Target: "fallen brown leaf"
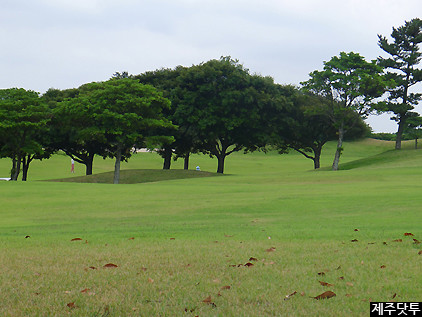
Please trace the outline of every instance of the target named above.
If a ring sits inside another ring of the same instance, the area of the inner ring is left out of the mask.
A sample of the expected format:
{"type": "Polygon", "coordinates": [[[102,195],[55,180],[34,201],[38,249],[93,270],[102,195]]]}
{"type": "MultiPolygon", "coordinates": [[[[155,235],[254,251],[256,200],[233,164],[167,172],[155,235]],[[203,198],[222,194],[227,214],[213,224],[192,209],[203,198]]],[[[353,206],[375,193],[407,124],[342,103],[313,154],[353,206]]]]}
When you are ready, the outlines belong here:
{"type": "Polygon", "coordinates": [[[233,235],[230,235],[224,234],[225,237],[233,237],[233,235]]]}
{"type": "Polygon", "coordinates": [[[422,242],[416,239],[413,239],[415,245],[416,244],[420,244],[422,242]]]}
{"type": "Polygon", "coordinates": [[[154,280],[150,278],[148,278],[148,282],[152,284],[153,282],[154,284],[154,280]]]}
{"type": "Polygon", "coordinates": [[[266,252],[273,252],[277,249],[274,247],[270,247],[272,248],[266,249],[266,252]]]}
{"type": "Polygon", "coordinates": [[[134,237],[130,237],[130,238],[127,239],[129,240],[134,240],[135,238],[134,237]]]}
{"type": "Polygon", "coordinates": [[[387,243],[385,242],[383,242],[383,245],[387,245],[387,243]]]}
{"type": "Polygon", "coordinates": [[[90,266],[89,269],[96,270],[97,268],[93,266],[90,266]]]}
{"type": "Polygon", "coordinates": [[[357,239],[353,239],[353,240],[350,241],[352,242],[358,242],[358,240],[357,239]]]}
{"type": "Polygon", "coordinates": [[[323,286],[331,287],[335,285],[328,283],[327,282],[319,281],[319,283],[323,286]]]}
{"type": "Polygon", "coordinates": [[[352,297],[352,295],[351,294],[347,294],[344,296],[348,297],[352,297]]]}
{"type": "Polygon", "coordinates": [[[227,290],[231,289],[231,286],[227,285],[222,287],[221,286],[221,290],[227,290]]]}
{"type": "Polygon", "coordinates": [[[387,266],[383,265],[379,267],[382,269],[387,268],[385,267],[387,266]]]}
{"type": "Polygon", "coordinates": [[[175,240],[175,238],[170,238],[170,240],[175,240]]]}
{"type": "Polygon", "coordinates": [[[418,255],[422,255],[422,251],[421,249],[418,253],[418,255]]]}
{"type": "Polygon", "coordinates": [[[404,236],[414,236],[414,234],[410,233],[404,233],[404,236]]]}
{"type": "Polygon", "coordinates": [[[347,287],[348,286],[352,286],[350,287],[354,286],[354,284],[350,282],[346,282],[347,287]]]}
{"type": "Polygon", "coordinates": [[[68,307],[71,309],[75,309],[77,307],[74,302],[70,302],[72,303],[68,303],[67,306],[68,307]]]}
{"type": "Polygon", "coordinates": [[[250,267],[255,265],[249,262],[244,265],[245,266],[250,267]]]}
{"type": "Polygon", "coordinates": [[[86,293],[90,291],[90,289],[86,288],[82,290],[81,293],[86,293]]]}
{"type": "Polygon", "coordinates": [[[359,229],[354,229],[354,231],[359,231],[359,229]]]}
{"type": "Polygon", "coordinates": [[[317,274],[321,276],[324,276],[325,274],[325,272],[318,272],[317,274]]]}
{"type": "Polygon", "coordinates": [[[393,300],[397,295],[395,292],[392,297],[393,300]]]}
{"type": "Polygon", "coordinates": [[[297,294],[297,291],[294,291],[294,292],[290,294],[285,296],[284,300],[288,300],[293,296],[297,294]]]}
{"type": "Polygon", "coordinates": [[[258,261],[258,259],[253,257],[251,257],[250,256],[249,261],[258,261]]]}
{"type": "Polygon", "coordinates": [[[32,238],[28,235],[24,237],[26,238],[24,239],[30,238],[32,238]]]}
{"type": "Polygon", "coordinates": [[[397,240],[393,240],[393,242],[402,242],[402,239],[395,239],[397,240]]]}
{"type": "Polygon", "coordinates": [[[83,239],[80,238],[75,238],[71,239],[71,241],[79,241],[83,239]]]}
{"type": "Polygon", "coordinates": [[[301,292],[300,294],[301,296],[305,296],[305,292],[301,292]]]}
{"type": "Polygon", "coordinates": [[[337,295],[333,292],[331,291],[327,291],[315,297],[310,297],[318,300],[323,299],[328,299],[336,296],[337,295]]]}
{"type": "Polygon", "coordinates": [[[203,302],[209,304],[211,304],[212,300],[211,296],[209,296],[202,301],[203,302]]]}
{"type": "Polygon", "coordinates": [[[146,270],[147,272],[147,268],[143,267],[141,267],[141,270],[145,272],[146,270]]]}
{"type": "Polygon", "coordinates": [[[345,277],[341,276],[337,279],[344,280],[344,278],[345,277]]]}
{"type": "Polygon", "coordinates": [[[118,266],[117,265],[112,263],[107,263],[109,264],[106,264],[102,267],[107,268],[117,268],[118,266]]]}

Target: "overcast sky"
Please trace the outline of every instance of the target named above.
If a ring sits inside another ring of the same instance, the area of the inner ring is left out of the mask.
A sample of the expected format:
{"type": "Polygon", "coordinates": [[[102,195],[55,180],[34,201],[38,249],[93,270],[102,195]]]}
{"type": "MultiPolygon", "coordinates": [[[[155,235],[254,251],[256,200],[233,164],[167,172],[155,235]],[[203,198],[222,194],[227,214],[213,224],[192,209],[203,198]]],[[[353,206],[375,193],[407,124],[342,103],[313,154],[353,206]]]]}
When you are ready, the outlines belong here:
{"type": "MultiPolygon", "coordinates": [[[[422,0],[154,0],[0,0],[0,32],[2,48],[0,54],[0,88],[22,87],[43,93],[51,87],[61,89],[77,87],[87,82],[108,80],[115,71],[137,74],[163,67],[187,66],[223,56],[229,55],[237,59],[253,73],[272,76],[278,84],[297,84],[308,79],[310,71],[323,69],[323,62],[342,52],[358,52],[369,60],[384,54],[377,44],[377,33],[389,37],[393,26],[398,27],[422,13],[422,0]]],[[[397,125],[386,116],[374,117],[368,120],[375,131],[395,132],[397,125]]]]}

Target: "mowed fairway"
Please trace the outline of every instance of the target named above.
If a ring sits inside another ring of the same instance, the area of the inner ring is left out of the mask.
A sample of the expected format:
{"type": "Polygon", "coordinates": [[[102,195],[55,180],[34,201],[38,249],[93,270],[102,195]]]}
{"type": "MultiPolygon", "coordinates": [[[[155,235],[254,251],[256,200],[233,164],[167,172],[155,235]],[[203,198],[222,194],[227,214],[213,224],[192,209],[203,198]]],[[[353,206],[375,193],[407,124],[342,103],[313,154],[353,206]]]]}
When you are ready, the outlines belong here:
{"type": "MultiPolygon", "coordinates": [[[[371,140],[346,144],[341,163],[360,161],[343,165],[351,169],[333,172],[328,169],[315,172],[311,161],[295,153],[281,156],[275,153],[234,154],[227,157],[225,176],[169,180],[147,183],[114,185],[39,181],[48,179],[70,177],[70,158],[59,155],[43,162],[34,162],[30,169],[28,182],[0,182],[0,316],[369,316],[369,301],[422,301],[422,255],[417,255],[422,247],[412,239],[422,240],[422,150],[405,150],[388,152],[374,159],[364,159],[393,148],[393,143],[371,140]],[[311,298],[329,290],[337,294],[332,299],[318,300],[311,298]],[[319,281],[333,285],[324,287],[319,281]],[[111,263],[118,267],[103,267],[111,263]],[[286,300],[285,296],[297,292],[286,300]]],[[[160,157],[152,153],[140,153],[123,165],[123,169],[159,169],[162,164],[160,157]]],[[[201,166],[201,170],[215,172],[217,161],[200,155],[191,157],[191,167],[201,166]]],[[[99,158],[94,163],[94,174],[113,170],[113,161],[99,158]]],[[[322,167],[330,167],[335,145],[329,144],[323,154],[322,167]]],[[[11,162],[3,158],[0,162],[0,177],[8,177],[11,162]]],[[[76,175],[84,175],[83,167],[76,164],[76,175]]],[[[178,160],[173,166],[179,170],[184,162],[178,160]]]]}

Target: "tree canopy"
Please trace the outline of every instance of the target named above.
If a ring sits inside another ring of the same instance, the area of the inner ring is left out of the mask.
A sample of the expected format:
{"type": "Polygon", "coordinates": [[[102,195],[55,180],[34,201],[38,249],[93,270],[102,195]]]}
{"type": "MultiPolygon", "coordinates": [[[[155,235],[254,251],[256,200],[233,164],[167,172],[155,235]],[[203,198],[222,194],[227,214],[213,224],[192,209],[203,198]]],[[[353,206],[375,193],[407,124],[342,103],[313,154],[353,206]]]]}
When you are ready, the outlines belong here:
{"type": "Polygon", "coordinates": [[[338,143],[332,167],[333,170],[337,170],[341,154],[343,150],[343,144],[344,134],[350,127],[346,125],[346,119],[349,112],[353,111],[363,118],[367,117],[374,109],[374,99],[380,97],[384,92],[387,84],[381,74],[383,70],[374,61],[368,62],[358,53],[351,52],[349,53],[341,52],[339,56],[334,56],[328,62],[324,62],[324,66],[323,71],[315,71],[310,74],[310,79],[302,84],[305,90],[330,100],[330,116],[333,123],[338,130],[338,143]]]}

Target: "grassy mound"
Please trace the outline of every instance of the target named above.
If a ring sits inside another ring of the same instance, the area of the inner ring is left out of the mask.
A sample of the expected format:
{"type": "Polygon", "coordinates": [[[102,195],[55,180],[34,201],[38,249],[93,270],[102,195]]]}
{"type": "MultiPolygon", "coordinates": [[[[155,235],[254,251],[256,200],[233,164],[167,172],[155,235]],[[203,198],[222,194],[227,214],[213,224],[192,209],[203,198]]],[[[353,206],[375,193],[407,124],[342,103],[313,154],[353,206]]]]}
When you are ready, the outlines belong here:
{"type": "MultiPolygon", "coordinates": [[[[217,176],[218,174],[209,172],[192,170],[182,170],[136,169],[131,169],[127,170],[121,170],[119,184],[125,184],[148,183],[169,180],[193,178],[199,178],[204,177],[217,176]]],[[[80,176],[68,178],[54,179],[48,181],[61,182],[88,183],[96,183],[113,184],[114,171],[109,172],[105,172],[97,174],[85,176],[80,176]]]]}
{"type": "Polygon", "coordinates": [[[371,156],[356,160],[347,162],[339,165],[341,170],[349,170],[359,168],[369,167],[373,168],[382,167],[401,167],[412,166],[420,165],[420,161],[422,160],[422,151],[408,150],[391,150],[371,156]]]}

